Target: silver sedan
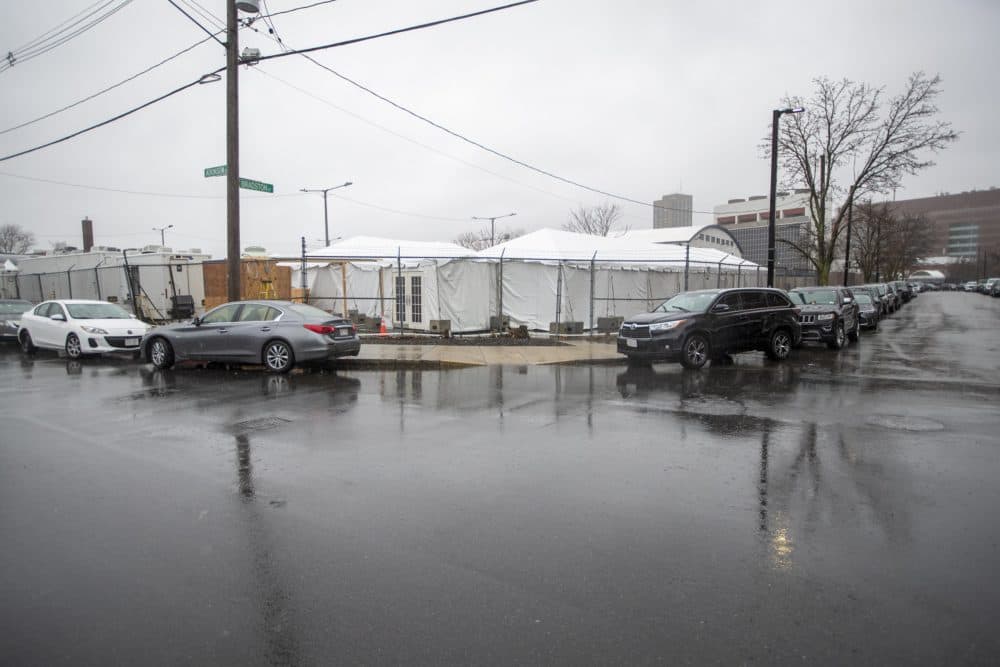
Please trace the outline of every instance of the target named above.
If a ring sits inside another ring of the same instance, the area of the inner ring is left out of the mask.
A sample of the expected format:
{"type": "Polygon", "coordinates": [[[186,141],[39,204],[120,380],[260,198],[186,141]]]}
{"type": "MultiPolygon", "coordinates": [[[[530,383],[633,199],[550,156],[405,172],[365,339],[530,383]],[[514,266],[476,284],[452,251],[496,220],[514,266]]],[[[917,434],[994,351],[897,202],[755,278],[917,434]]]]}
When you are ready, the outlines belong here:
{"type": "Polygon", "coordinates": [[[321,361],[344,356],[356,356],[360,350],[360,341],[355,326],[348,320],[308,305],[285,301],[261,300],[232,302],[221,305],[188,322],[157,327],[149,331],[142,341],[142,349],[146,359],[158,368],[168,368],[180,361],[190,360],[239,363],[264,364],[268,371],[279,373],[288,372],[297,363],[321,361]]]}

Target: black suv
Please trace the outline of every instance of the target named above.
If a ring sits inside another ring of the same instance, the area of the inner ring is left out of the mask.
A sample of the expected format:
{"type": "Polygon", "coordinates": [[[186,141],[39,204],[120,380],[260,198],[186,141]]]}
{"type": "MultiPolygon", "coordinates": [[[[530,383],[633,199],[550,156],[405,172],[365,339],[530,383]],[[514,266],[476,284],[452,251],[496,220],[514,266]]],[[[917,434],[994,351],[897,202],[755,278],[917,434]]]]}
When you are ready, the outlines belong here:
{"type": "Polygon", "coordinates": [[[621,326],[617,340],[617,351],[627,356],[629,362],[678,361],[687,368],[701,368],[709,359],[720,359],[731,353],[762,349],[770,359],[783,360],[800,340],[799,310],[782,290],[763,288],[736,288],[704,290],[680,293],[663,302],[651,311],[628,318],[621,326]]]}
{"type": "Polygon", "coordinates": [[[801,312],[800,319],[803,341],[815,341],[824,342],[832,349],[840,350],[848,340],[855,342],[859,339],[860,331],[859,308],[850,289],[841,287],[828,286],[796,288],[787,292],[801,312]]]}

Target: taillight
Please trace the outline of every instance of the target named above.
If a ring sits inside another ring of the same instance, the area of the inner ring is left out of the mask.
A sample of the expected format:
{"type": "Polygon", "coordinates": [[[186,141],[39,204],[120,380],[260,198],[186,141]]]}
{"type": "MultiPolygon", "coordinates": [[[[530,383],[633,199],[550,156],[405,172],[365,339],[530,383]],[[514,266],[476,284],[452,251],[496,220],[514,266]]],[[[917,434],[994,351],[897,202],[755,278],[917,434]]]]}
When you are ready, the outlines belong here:
{"type": "Polygon", "coordinates": [[[335,333],[335,328],[331,326],[327,325],[307,324],[302,325],[307,329],[315,333],[323,335],[329,335],[335,333]]]}

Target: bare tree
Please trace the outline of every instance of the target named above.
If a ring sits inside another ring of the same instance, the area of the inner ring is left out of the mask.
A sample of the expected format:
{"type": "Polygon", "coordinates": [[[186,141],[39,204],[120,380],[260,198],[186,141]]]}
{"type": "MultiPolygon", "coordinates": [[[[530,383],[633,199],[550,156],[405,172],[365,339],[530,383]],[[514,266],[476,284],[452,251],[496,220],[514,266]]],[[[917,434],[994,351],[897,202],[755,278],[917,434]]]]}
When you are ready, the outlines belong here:
{"type": "MultiPolygon", "coordinates": [[[[463,233],[454,239],[453,243],[475,251],[479,251],[491,247],[491,241],[490,230],[485,228],[477,231],[463,233]]],[[[524,230],[519,229],[497,232],[494,239],[495,243],[503,243],[518,237],[524,235],[524,230]]]]}
{"type": "Polygon", "coordinates": [[[35,242],[35,238],[32,233],[24,230],[20,225],[12,224],[7,224],[0,227],[0,253],[7,254],[25,254],[35,242]]]}
{"type": "Polygon", "coordinates": [[[890,230],[892,217],[887,205],[883,203],[877,204],[869,200],[855,205],[854,212],[851,246],[851,257],[855,264],[861,271],[865,283],[873,282],[880,273],[880,252],[883,240],[890,230]]]}
{"type": "MultiPolygon", "coordinates": [[[[855,201],[866,195],[887,192],[900,185],[904,176],[914,174],[933,165],[926,155],[942,150],[958,138],[950,123],[934,119],[939,110],[934,102],[940,91],[940,76],[928,77],[921,71],[910,76],[903,94],[884,100],[884,89],[848,80],[832,81],[824,77],[815,80],[816,91],[810,100],[787,96],[783,102],[791,107],[805,107],[806,113],[788,115],[780,128],[778,150],[785,187],[808,187],[811,224],[799,242],[786,241],[811,262],[816,269],[820,284],[827,284],[845,225],[850,201],[836,207],[833,202],[844,197],[853,184],[855,201]]],[[[770,157],[770,132],[763,146],[765,154],[770,157]]]]}
{"type": "Polygon", "coordinates": [[[606,202],[600,205],[589,207],[580,206],[575,210],[571,211],[569,219],[562,227],[563,230],[601,236],[607,236],[613,228],[622,215],[621,207],[616,203],[606,202]]]}
{"type": "Polygon", "coordinates": [[[890,203],[873,203],[868,201],[855,206],[852,234],[852,261],[860,268],[865,282],[873,282],[877,277],[888,279],[905,278],[922,257],[926,256],[932,252],[933,232],[931,224],[924,216],[908,214],[899,215],[893,211],[890,203]]]}

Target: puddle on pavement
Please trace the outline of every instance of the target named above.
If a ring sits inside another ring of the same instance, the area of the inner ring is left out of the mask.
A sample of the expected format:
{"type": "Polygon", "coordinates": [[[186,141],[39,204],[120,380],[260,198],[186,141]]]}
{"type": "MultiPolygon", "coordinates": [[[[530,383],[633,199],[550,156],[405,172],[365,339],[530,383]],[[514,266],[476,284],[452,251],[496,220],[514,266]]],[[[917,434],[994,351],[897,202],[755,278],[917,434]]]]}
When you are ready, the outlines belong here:
{"type": "Polygon", "coordinates": [[[864,421],[868,424],[896,430],[901,430],[923,432],[940,431],[945,429],[943,424],[928,418],[907,416],[889,415],[872,415],[864,421]]]}

